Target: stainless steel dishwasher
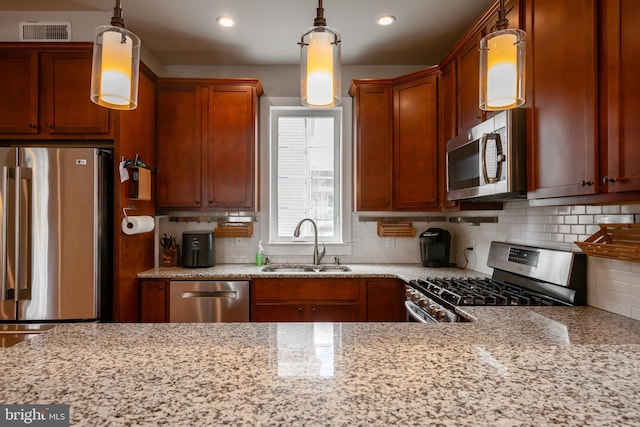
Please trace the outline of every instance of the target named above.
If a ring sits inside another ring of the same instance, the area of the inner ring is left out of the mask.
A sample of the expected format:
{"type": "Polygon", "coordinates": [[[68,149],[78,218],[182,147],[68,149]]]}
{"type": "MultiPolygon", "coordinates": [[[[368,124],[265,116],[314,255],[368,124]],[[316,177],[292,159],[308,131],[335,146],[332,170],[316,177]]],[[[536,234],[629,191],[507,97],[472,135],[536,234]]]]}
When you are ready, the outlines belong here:
{"type": "Polygon", "coordinates": [[[216,322],[249,322],[249,281],[171,281],[169,295],[169,322],[189,322],[193,323],[216,322]]]}

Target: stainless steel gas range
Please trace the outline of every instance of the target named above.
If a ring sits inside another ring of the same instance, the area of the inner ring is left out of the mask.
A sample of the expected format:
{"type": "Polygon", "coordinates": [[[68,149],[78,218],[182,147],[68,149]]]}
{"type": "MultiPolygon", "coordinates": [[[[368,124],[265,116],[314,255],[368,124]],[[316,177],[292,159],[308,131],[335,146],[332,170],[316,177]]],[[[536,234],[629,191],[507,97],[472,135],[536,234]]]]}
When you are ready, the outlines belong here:
{"type": "Polygon", "coordinates": [[[407,287],[405,303],[409,320],[427,323],[448,322],[463,322],[468,320],[457,307],[485,305],[498,306],[510,306],[533,305],[543,306],[560,305],[569,306],[586,304],[586,254],[493,241],[491,245],[487,265],[494,269],[491,278],[476,277],[454,278],[444,278],[428,277],[410,281],[407,287]]]}

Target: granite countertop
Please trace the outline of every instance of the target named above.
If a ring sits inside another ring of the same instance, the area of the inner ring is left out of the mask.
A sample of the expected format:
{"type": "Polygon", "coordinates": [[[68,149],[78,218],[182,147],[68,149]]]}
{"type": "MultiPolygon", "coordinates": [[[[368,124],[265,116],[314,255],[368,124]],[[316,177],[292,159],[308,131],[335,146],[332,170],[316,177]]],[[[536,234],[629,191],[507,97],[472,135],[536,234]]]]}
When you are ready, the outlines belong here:
{"type": "Polygon", "coordinates": [[[0,403],[69,403],[72,425],[139,425],[208,426],[212,425],[283,426],[431,425],[448,426],[640,425],[640,322],[590,307],[473,307],[468,309],[478,322],[459,324],[381,323],[66,324],[0,352],[1,371],[0,403]]]}
{"type": "Polygon", "coordinates": [[[256,266],[252,264],[221,264],[213,267],[207,268],[158,267],[138,273],[137,277],[151,279],[196,280],[208,279],[229,280],[249,280],[253,278],[275,278],[292,277],[305,278],[309,277],[342,278],[374,277],[385,278],[398,278],[406,281],[423,277],[453,277],[486,276],[479,272],[454,267],[446,268],[427,268],[419,264],[347,264],[352,270],[347,272],[338,271],[324,272],[262,272],[263,266],[256,266]]]}

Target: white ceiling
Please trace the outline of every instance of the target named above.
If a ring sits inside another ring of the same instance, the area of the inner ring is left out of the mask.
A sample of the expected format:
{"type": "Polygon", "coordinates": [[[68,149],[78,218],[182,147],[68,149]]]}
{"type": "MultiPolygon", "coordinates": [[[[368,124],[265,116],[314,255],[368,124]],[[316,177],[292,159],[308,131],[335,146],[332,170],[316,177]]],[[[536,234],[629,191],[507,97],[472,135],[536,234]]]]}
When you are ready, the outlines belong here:
{"type": "MultiPolygon", "coordinates": [[[[302,33],[313,24],[318,0],[121,0],[127,29],[137,34],[145,45],[165,65],[275,65],[296,64],[299,60],[299,41],[302,33]],[[217,25],[215,19],[221,15],[232,15],[238,23],[234,28],[224,28],[217,25]]],[[[323,4],[328,26],[338,29],[342,36],[342,63],[349,65],[430,65],[438,63],[461,36],[494,0],[324,0],[323,4]],[[374,21],[383,14],[393,14],[398,20],[389,27],[380,27],[374,21]]],[[[43,11],[112,12],[116,0],[0,0],[0,11],[43,11]]]]}

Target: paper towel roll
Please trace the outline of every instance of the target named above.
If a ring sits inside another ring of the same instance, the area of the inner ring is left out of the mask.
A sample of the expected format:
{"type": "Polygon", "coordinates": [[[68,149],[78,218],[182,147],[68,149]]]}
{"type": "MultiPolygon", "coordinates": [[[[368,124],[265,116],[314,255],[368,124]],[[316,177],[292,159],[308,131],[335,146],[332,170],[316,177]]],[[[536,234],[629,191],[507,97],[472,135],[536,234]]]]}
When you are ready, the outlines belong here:
{"type": "Polygon", "coordinates": [[[122,219],[121,227],[123,232],[128,235],[138,234],[152,231],[154,229],[155,221],[153,217],[149,216],[129,216],[122,219]]]}

